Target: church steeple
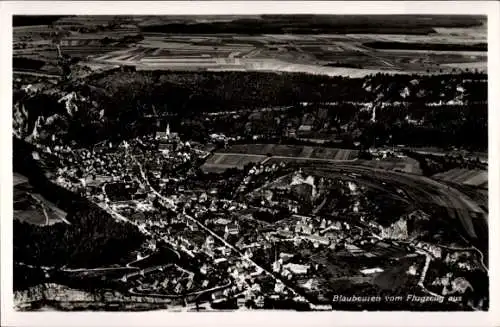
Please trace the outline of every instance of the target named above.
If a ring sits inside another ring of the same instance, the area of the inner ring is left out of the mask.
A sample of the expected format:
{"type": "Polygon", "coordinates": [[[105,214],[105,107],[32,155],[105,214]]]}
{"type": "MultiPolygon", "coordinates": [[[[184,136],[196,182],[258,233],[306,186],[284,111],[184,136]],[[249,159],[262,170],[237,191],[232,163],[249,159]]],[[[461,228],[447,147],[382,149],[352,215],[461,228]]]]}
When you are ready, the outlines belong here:
{"type": "Polygon", "coordinates": [[[169,136],[170,136],[170,128],[169,124],[167,124],[166,131],[166,135],[169,136]]]}

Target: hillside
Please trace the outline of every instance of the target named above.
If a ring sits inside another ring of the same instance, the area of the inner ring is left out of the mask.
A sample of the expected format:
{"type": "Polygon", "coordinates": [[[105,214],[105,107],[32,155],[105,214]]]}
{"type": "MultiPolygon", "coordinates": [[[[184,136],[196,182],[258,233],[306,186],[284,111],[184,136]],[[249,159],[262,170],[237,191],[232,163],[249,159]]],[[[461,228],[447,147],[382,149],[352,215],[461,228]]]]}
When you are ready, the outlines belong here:
{"type": "MultiPolygon", "coordinates": [[[[377,115],[376,123],[366,126],[368,134],[377,132],[377,125],[393,125],[406,116],[414,116],[420,119],[427,119],[432,123],[412,132],[433,135],[427,139],[431,142],[438,139],[439,134],[451,133],[442,137],[453,142],[458,132],[462,135],[477,135],[478,139],[457,139],[461,142],[477,145],[485,142],[483,133],[486,122],[483,118],[486,113],[486,78],[484,74],[466,73],[459,75],[422,76],[400,75],[392,76],[379,74],[362,78],[333,77],[299,74],[255,73],[238,72],[224,73],[202,73],[126,72],[115,70],[85,79],[71,86],[63,84],[43,89],[17,85],[14,92],[13,127],[16,136],[25,139],[37,138],[42,139],[50,138],[52,134],[70,141],[90,145],[104,139],[114,138],[120,139],[155,131],[156,121],[146,118],[155,112],[160,117],[170,116],[171,123],[184,137],[191,138],[194,132],[192,127],[179,125],[181,120],[213,112],[226,112],[306,103],[365,103],[372,102],[377,115]],[[473,121],[462,121],[460,117],[474,113],[473,121]],[[463,105],[473,101],[474,107],[463,105]],[[448,122],[460,125],[451,127],[448,122]],[[389,103],[378,109],[383,102],[389,103]],[[439,106],[431,108],[432,102],[439,106]],[[424,129],[432,129],[431,134],[424,129]]],[[[405,136],[396,130],[394,134],[405,136]]]]}

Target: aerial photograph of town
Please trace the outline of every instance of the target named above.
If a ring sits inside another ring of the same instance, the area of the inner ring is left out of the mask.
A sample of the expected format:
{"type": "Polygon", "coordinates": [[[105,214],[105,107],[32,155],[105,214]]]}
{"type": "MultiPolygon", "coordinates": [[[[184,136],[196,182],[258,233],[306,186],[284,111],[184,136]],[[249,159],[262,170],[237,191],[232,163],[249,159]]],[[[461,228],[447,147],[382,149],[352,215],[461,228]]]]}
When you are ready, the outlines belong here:
{"type": "Polygon", "coordinates": [[[50,16],[13,15],[12,55],[13,229],[13,291],[15,311],[162,311],[185,312],[275,310],[314,311],[484,311],[490,310],[488,238],[488,127],[487,16],[465,15],[274,15],[50,16]]]}

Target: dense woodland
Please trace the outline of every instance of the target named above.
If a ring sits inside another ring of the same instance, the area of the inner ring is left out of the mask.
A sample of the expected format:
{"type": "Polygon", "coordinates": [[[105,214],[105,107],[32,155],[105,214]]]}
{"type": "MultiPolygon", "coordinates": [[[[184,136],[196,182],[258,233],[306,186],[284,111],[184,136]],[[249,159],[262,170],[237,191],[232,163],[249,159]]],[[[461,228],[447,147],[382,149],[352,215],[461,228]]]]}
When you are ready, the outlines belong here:
{"type": "MultiPolygon", "coordinates": [[[[323,106],[328,105],[328,111],[322,122],[339,126],[344,123],[349,123],[363,132],[360,139],[365,146],[393,143],[420,146],[456,146],[479,150],[487,149],[487,75],[473,72],[468,73],[430,76],[392,75],[379,74],[362,78],[329,77],[303,74],[243,72],[218,73],[188,72],[125,72],[118,70],[113,72],[96,76],[82,84],[63,86],[63,94],[73,91],[87,99],[75,101],[79,109],[68,118],[63,103],[58,102],[62,94],[58,93],[28,96],[21,90],[14,92],[14,102],[24,106],[29,113],[27,121],[28,130],[32,130],[38,116],[60,115],[56,121],[42,130],[48,135],[54,133],[82,144],[92,144],[104,139],[121,139],[154,132],[158,128],[160,121],[169,121],[172,127],[184,137],[202,141],[212,132],[244,135],[246,120],[225,115],[217,120],[217,131],[204,115],[214,112],[234,112],[279,106],[291,106],[285,118],[302,117],[309,112],[313,114],[323,106]],[[372,103],[375,108],[377,119],[372,123],[370,111],[362,111],[357,103],[372,103]],[[406,116],[424,122],[419,125],[410,125],[405,121],[406,116]],[[299,104],[305,102],[312,104],[304,108],[299,104]]],[[[272,126],[273,131],[278,131],[279,126],[272,126]]]]}
{"type": "Polygon", "coordinates": [[[73,267],[97,267],[120,263],[131,251],[137,249],[144,242],[144,236],[133,226],[117,222],[101,209],[94,205],[87,202],[75,203],[72,211],[68,213],[69,219],[72,223],[71,225],[60,223],[49,226],[35,226],[27,223],[14,220],[14,261],[38,266],[73,267]]]}

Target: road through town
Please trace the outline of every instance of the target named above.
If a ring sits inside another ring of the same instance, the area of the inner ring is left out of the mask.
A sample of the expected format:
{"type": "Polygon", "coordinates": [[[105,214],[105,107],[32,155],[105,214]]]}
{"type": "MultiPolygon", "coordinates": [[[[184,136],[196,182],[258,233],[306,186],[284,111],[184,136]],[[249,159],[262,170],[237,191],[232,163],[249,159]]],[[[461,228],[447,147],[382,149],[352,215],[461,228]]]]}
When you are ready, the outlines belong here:
{"type": "MultiPolygon", "coordinates": [[[[233,251],[240,256],[241,259],[247,261],[253,265],[258,269],[264,272],[270,276],[276,281],[278,281],[284,284],[286,288],[290,290],[293,294],[299,296],[299,293],[293,288],[288,285],[278,278],[271,272],[266,269],[244,254],[217,234],[202,223],[193,217],[183,212],[184,217],[188,219],[197,224],[204,230],[233,251]]],[[[166,198],[153,188],[150,184],[143,169],[142,164],[133,157],[133,158],[139,167],[142,176],[145,181],[149,186],[152,192],[161,199],[165,201],[165,202],[169,202],[169,199],[166,198]]],[[[305,298],[304,300],[308,302],[305,298]]]]}
{"type": "MultiPolygon", "coordinates": [[[[395,172],[390,172],[380,169],[368,167],[361,167],[344,163],[326,166],[322,165],[306,166],[303,169],[305,173],[329,173],[333,172],[338,173],[352,173],[359,177],[368,176],[372,179],[395,185],[404,189],[411,198],[416,201],[432,202],[438,205],[450,208],[449,213],[457,212],[455,217],[459,219],[468,233],[470,237],[477,237],[471,219],[477,219],[470,216],[471,212],[487,214],[469,198],[457,190],[426,177],[417,175],[412,175],[395,172]]],[[[247,256],[242,253],[230,243],[195,218],[183,211],[184,217],[199,225],[204,230],[233,251],[239,256],[270,276],[277,281],[282,281],[274,274],[261,266],[247,256]]],[[[427,270],[432,259],[430,254],[423,250],[418,253],[426,256],[426,261],[418,284],[424,292],[433,296],[440,296],[426,289],[424,282],[427,270]]],[[[169,200],[163,196],[151,186],[141,164],[135,157],[133,158],[139,167],[142,178],[148,185],[153,193],[165,202],[169,204],[169,200]]],[[[480,254],[482,267],[486,268],[483,261],[484,256],[475,246],[474,249],[480,254]]],[[[300,295],[295,289],[284,283],[287,288],[291,290],[293,294],[300,295]]]]}

